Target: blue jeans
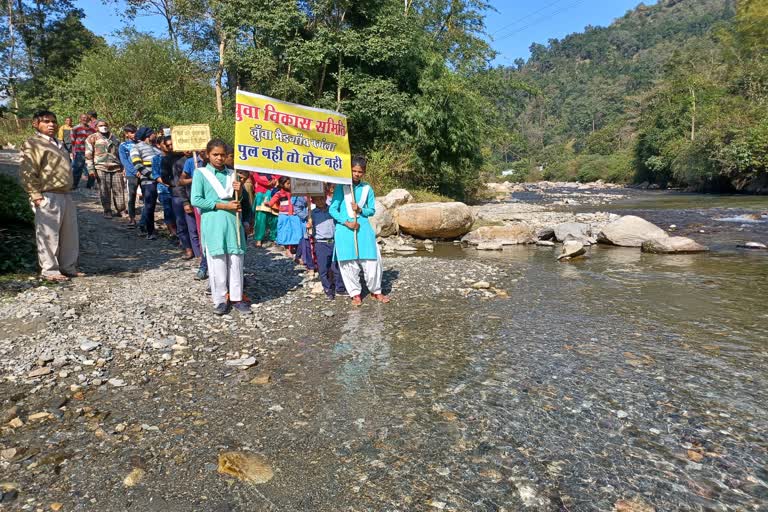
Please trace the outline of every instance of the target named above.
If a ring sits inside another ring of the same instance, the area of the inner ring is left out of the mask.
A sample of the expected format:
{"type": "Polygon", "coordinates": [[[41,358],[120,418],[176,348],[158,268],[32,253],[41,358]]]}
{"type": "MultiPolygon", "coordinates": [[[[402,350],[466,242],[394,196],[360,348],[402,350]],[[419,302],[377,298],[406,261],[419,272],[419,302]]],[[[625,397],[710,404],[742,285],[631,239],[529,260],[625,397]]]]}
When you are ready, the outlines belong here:
{"type": "Polygon", "coordinates": [[[184,199],[179,197],[172,197],[172,201],[173,211],[176,219],[177,235],[182,245],[182,249],[192,249],[195,256],[200,256],[199,243],[197,240],[197,232],[194,215],[186,214],[184,210],[184,199]],[[187,224],[190,216],[192,224],[187,224]],[[193,244],[193,235],[195,239],[193,244]]]}
{"type": "Polygon", "coordinates": [[[75,152],[74,155],[74,159],[71,166],[73,177],[73,190],[77,188],[79,184],[81,178],[85,172],[86,168],[84,152],[75,152]]]}
{"type": "Polygon", "coordinates": [[[154,221],[156,204],[158,195],[156,183],[153,182],[147,183],[141,185],[144,202],[140,224],[144,226],[148,235],[152,235],[155,230],[155,225],[154,221]]]}
{"type": "Polygon", "coordinates": [[[176,216],[174,210],[172,198],[170,192],[158,192],[158,196],[163,209],[164,221],[165,225],[171,225],[176,223],[176,216]]]}

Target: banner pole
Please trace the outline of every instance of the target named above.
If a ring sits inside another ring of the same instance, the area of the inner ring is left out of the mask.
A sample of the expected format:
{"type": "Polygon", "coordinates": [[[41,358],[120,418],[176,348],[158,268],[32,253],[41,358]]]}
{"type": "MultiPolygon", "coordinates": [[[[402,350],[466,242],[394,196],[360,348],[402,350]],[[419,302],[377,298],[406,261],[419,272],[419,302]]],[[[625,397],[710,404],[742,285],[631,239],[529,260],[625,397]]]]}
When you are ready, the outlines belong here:
{"type": "MultiPolygon", "coordinates": [[[[238,209],[236,212],[236,219],[237,223],[236,230],[238,250],[241,245],[241,232],[240,234],[242,224],[240,215],[242,215],[238,209]]],[[[234,191],[234,200],[239,203],[238,191],[234,191]]],[[[239,177],[235,179],[239,179],[239,177]]]]}

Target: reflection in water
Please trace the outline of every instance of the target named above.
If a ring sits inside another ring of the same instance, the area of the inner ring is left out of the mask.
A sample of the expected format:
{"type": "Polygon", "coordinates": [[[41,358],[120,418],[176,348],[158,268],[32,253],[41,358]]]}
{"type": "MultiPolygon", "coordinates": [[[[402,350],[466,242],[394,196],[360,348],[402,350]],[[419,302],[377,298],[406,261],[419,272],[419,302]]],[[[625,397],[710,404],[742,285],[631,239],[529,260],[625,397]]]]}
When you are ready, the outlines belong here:
{"type": "Polygon", "coordinates": [[[334,355],[341,357],[345,361],[338,369],[338,379],[350,395],[359,393],[362,387],[367,387],[375,394],[375,387],[370,380],[370,372],[373,367],[381,368],[387,365],[390,357],[390,346],[382,334],[383,324],[381,308],[378,307],[364,311],[360,309],[351,310],[342,329],[342,336],[339,342],[333,348],[334,355]]]}

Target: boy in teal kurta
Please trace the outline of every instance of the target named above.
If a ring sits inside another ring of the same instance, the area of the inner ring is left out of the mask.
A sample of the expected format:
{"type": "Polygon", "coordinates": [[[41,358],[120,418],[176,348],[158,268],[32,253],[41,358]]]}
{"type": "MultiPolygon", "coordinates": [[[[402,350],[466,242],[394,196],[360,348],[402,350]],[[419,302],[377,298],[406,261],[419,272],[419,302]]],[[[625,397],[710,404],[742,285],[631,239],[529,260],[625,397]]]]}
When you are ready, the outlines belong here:
{"type": "Polygon", "coordinates": [[[335,234],[335,250],[341,274],[347,291],[352,298],[352,305],[357,306],[362,304],[362,287],[359,276],[360,270],[364,273],[366,285],[373,298],[385,304],[391,300],[381,292],[382,274],[381,258],[374,231],[369,220],[375,213],[375,199],[372,187],[367,183],[362,181],[368,162],[363,156],[355,156],[352,161],[353,186],[337,186],[328,212],[337,223],[335,234]],[[355,245],[355,232],[357,232],[357,240],[355,245]]]}
{"type": "Polygon", "coordinates": [[[201,211],[201,244],[208,262],[210,284],[215,314],[222,315],[229,312],[229,303],[227,299],[227,291],[234,308],[242,314],[251,314],[250,304],[243,300],[243,264],[246,239],[242,224],[237,220],[237,213],[242,211],[240,202],[233,200],[235,192],[242,192],[241,184],[237,178],[235,171],[225,166],[226,152],[226,145],[222,140],[215,139],[209,142],[206,149],[209,161],[207,166],[196,170],[193,176],[190,201],[192,205],[201,211]],[[238,231],[240,232],[238,244],[238,231]]]}

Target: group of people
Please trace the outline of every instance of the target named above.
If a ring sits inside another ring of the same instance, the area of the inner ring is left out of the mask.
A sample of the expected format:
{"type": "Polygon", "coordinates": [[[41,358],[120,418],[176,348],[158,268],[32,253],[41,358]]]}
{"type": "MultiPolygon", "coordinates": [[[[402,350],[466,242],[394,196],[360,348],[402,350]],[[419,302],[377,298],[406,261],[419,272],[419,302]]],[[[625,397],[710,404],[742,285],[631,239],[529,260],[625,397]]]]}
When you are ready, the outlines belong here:
{"type": "Polygon", "coordinates": [[[211,140],[203,152],[183,153],[174,151],[170,128],[157,130],[129,124],[123,127],[123,142],[112,131],[108,122],[93,112],[82,115],[76,127],[68,117],[59,129],[54,112],[40,111],[32,118],[36,133],[22,148],[21,178],[34,209],[39,261],[43,278],[61,282],[77,275],[78,237],[76,211],[69,192],[77,187],[81,178],[87,174],[86,187],[98,187],[104,217],[111,219],[123,217],[127,209],[127,227],[155,241],[155,210],[158,200],[162,206],[164,222],[173,240],[181,246],[183,259],[199,258],[200,263],[195,279],[208,279],[215,314],[223,315],[234,309],[243,314],[250,314],[250,304],[243,291],[244,255],[251,239],[253,247],[282,246],[287,256],[319,275],[326,296],[332,300],[338,295],[349,295],[354,306],[362,305],[361,271],[372,298],[384,303],[390,300],[381,290],[382,275],[381,256],[369,219],[376,213],[373,189],[363,180],[368,162],[362,155],[352,158],[352,186],[325,185],[324,194],[308,197],[292,194],[289,177],[234,171],[234,149],[219,138],[211,140]],[[139,196],[144,203],[138,221],[136,208],[139,196]]]}

